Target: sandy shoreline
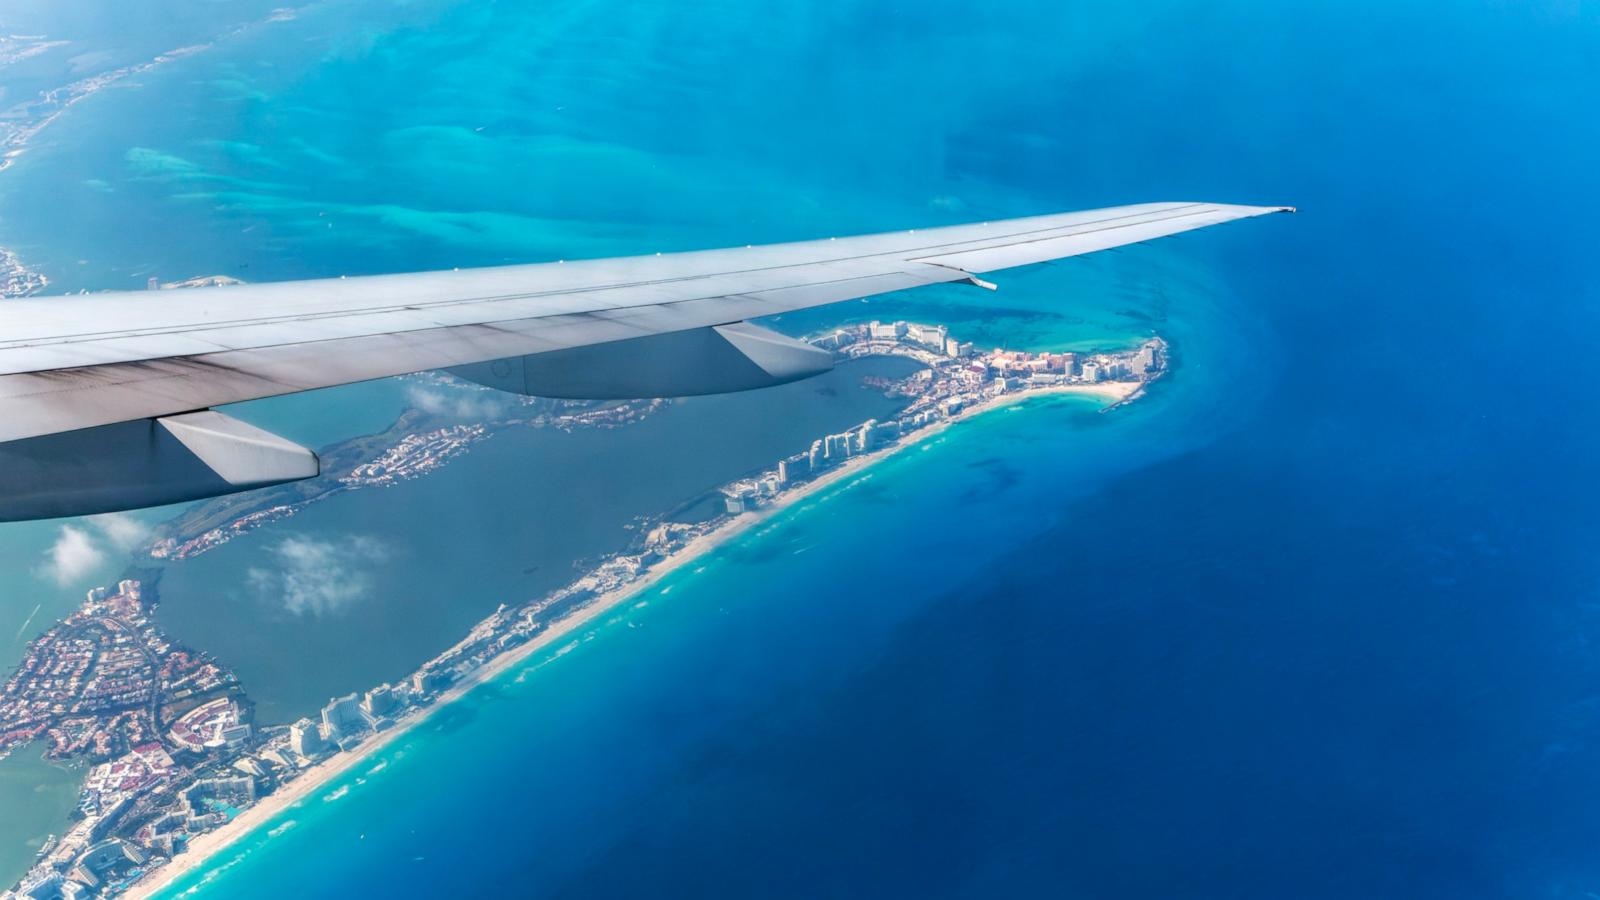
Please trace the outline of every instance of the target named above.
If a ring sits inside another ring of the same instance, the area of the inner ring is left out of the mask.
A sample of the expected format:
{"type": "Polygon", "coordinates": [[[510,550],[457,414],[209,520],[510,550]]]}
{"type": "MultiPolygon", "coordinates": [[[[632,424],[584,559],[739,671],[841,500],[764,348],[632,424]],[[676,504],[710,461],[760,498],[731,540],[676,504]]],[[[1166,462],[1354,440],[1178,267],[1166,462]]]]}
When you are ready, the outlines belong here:
{"type": "Polygon", "coordinates": [[[1134,398],[1144,387],[1143,383],[1114,382],[1091,385],[1062,385],[1026,390],[989,399],[957,418],[941,421],[881,450],[853,458],[812,481],[786,492],[766,507],[736,516],[666,557],[638,581],[600,596],[551,624],[527,643],[507,652],[452,686],[429,706],[401,719],[395,726],[352,751],[339,753],[305,770],[294,782],[265,798],[225,825],[196,837],[173,860],[129,889],[123,896],[143,899],[163,890],[271,820],[319,792],[336,778],[363,765],[436,713],[480,685],[512,669],[539,652],[610,613],[676,571],[806,499],[855,476],[876,463],[943,433],[947,428],[989,412],[1040,396],[1073,395],[1100,397],[1113,407],[1134,398]]]}

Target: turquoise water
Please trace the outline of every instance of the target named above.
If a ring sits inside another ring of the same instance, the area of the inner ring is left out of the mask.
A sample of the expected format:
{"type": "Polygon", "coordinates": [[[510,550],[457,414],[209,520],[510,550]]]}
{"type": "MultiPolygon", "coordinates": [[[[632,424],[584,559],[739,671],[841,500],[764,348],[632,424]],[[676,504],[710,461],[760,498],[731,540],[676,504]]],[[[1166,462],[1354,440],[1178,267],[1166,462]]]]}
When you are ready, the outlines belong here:
{"type": "MultiPolygon", "coordinates": [[[[968,522],[994,520],[1034,490],[1073,493],[1128,465],[1121,436],[1139,425],[1111,421],[1090,401],[1063,398],[984,416],[828,491],[649,590],[608,618],[440,712],[396,746],[265,826],[255,837],[218,859],[225,868],[186,879],[176,890],[204,882],[229,896],[265,896],[278,887],[262,875],[317,853],[318,877],[332,884],[381,870],[420,894],[453,890],[454,862],[473,859],[476,889],[507,889],[523,866],[539,872],[527,888],[558,884],[583,872],[585,844],[630,818],[629,805],[639,796],[670,789],[681,767],[704,772],[724,750],[705,743],[704,724],[760,730],[759,717],[806,708],[849,688],[853,676],[922,608],[924,595],[971,578],[1005,549],[999,543],[970,540],[968,522]],[[498,844],[515,833],[518,844],[538,849],[514,859],[472,850],[483,841],[498,844]],[[1062,442],[1041,435],[1041,427],[1075,436],[1070,468],[1061,467],[1062,442]],[[642,740],[650,751],[618,757],[618,744],[642,740]],[[428,811],[422,819],[384,814],[395,808],[428,811]],[[908,516],[923,522],[914,533],[903,529],[908,516]],[[864,603],[861,585],[881,587],[864,603]],[[996,445],[1012,448],[1002,461],[994,456],[996,445]],[[850,540],[850,536],[877,534],[883,541],[850,540]],[[859,602],[826,602],[831,594],[859,602]]],[[[761,800],[800,812],[800,796],[785,790],[761,800]]],[[[1024,535],[1056,523],[1046,515],[1017,528],[1024,535]]]]}
{"type": "Polygon", "coordinates": [[[82,768],[71,768],[47,762],[43,757],[44,745],[39,743],[18,750],[0,762],[0,807],[7,813],[0,827],[4,840],[0,845],[0,877],[18,878],[31,866],[48,835],[62,835],[68,826],[68,815],[75,806],[82,775],[82,768]]]}
{"type": "MultiPolygon", "coordinates": [[[[785,318],[791,330],[880,314],[943,320],[984,342],[1037,347],[1126,341],[1154,328],[1175,342],[1177,369],[1144,402],[1107,417],[1062,401],[986,416],[743,539],[558,659],[452,707],[334,800],[315,799],[184,885],[204,895],[867,896],[1583,897],[1600,889],[1593,851],[1600,797],[1594,693],[1596,502],[1592,256],[1600,21],[1586,4],[1157,2],[1132,9],[1016,0],[978,8],[936,0],[911,12],[887,4],[331,3],[85,102],[0,182],[0,241],[19,245],[63,287],[115,287],[206,272],[260,279],[643,251],[804,237],[1165,198],[1294,203],[1305,212],[1025,272],[1003,273],[995,296],[951,287],[785,318]]],[[[339,437],[340,410],[391,400],[283,400],[273,418],[339,437]]],[[[436,498],[419,515],[471,519],[472,497],[436,498]]],[[[460,478],[516,478],[515,459],[485,459],[460,478]]],[[[189,603],[225,595],[232,571],[195,583],[189,603]]],[[[318,536],[335,541],[372,524],[355,512],[318,536]]]]}

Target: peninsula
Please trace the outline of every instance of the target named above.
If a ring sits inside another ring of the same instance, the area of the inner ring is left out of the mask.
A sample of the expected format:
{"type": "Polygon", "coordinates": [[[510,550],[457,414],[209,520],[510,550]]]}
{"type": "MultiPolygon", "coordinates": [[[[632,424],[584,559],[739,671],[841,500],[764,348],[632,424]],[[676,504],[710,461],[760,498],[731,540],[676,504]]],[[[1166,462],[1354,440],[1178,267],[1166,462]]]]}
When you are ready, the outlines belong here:
{"type": "MultiPolygon", "coordinates": [[[[943,326],[874,322],[833,330],[811,340],[845,358],[890,354],[916,359],[924,368],[878,386],[909,401],[892,420],[864,422],[843,432],[821,436],[771,466],[721,487],[721,513],[695,524],[662,519],[641,530],[636,545],[602,560],[568,584],[543,596],[501,606],[460,640],[401,680],[330,700],[317,717],[288,724],[255,724],[249,703],[221,664],[169,644],[147,615],[156,593],[134,579],[90,594],[83,610],[34,641],[23,664],[0,692],[0,754],[46,732],[54,755],[83,757],[95,762],[80,796],[79,817],[67,834],[47,844],[35,867],[5,898],[150,895],[363,762],[437,710],[474,687],[572,635],[668,575],[787,507],[856,475],[879,459],[929,438],[981,412],[1041,395],[1069,393],[1096,397],[1110,410],[1136,398],[1167,369],[1167,345],[1156,337],[1131,350],[1109,353],[980,352],[952,338],[943,326]]],[[[340,475],[338,491],[392,477],[416,477],[489,434],[489,425],[469,425],[462,432],[413,434],[340,475]]],[[[301,499],[260,509],[226,508],[240,515],[195,534],[170,533],[150,549],[177,560],[289,513],[301,499]]],[[[649,407],[627,404],[595,410],[599,424],[615,426],[649,407]]]]}

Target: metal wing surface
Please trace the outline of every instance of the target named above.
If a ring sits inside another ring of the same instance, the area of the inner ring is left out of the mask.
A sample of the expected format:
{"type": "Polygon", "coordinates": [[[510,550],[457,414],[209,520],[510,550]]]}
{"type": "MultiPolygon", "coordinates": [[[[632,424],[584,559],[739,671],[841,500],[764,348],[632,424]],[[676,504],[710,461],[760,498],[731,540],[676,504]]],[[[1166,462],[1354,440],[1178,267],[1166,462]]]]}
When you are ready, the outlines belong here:
{"type": "Polygon", "coordinates": [[[0,442],[401,374],[717,325],[929,284],[964,280],[970,274],[1069,257],[1273,211],[1278,208],[1189,203],[1165,203],[847,238],[689,253],[465,270],[206,288],[161,293],[131,292],[11,301],[0,305],[0,442]]]}
{"type": "MultiPolygon", "coordinates": [[[[807,353],[744,320],[941,282],[980,281],[975,274],[1099,251],[1288,208],[1194,203],[1155,203],[1001,221],[773,245],[624,258],[152,292],[125,292],[0,302],[0,464],[8,452],[35,461],[36,475],[14,475],[48,494],[60,494],[50,457],[77,456],[92,470],[101,440],[90,431],[130,422],[163,434],[204,433],[209,446],[242,446],[252,455],[277,446],[272,436],[233,427],[219,413],[172,428],[172,422],[226,404],[437,368],[454,368],[468,377],[521,392],[563,396],[663,396],[745,389],[815,373],[807,353]],[[517,370],[482,368],[502,359],[517,361],[517,370]],[[67,443],[40,439],[82,432],[67,443]]],[[[275,482],[306,468],[275,457],[268,465],[245,461],[244,478],[224,477],[229,490],[275,482]],[[272,477],[251,479],[253,467],[272,477]]],[[[237,460],[217,460],[214,452],[200,468],[239,470],[237,460]]],[[[20,489],[0,479],[0,507],[20,489]]],[[[136,468],[105,478],[149,478],[136,468]]],[[[126,508],[132,500],[89,502],[126,508]]],[[[187,499],[157,491],[154,500],[187,499]]],[[[76,512],[71,504],[45,512],[76,512]]]]}

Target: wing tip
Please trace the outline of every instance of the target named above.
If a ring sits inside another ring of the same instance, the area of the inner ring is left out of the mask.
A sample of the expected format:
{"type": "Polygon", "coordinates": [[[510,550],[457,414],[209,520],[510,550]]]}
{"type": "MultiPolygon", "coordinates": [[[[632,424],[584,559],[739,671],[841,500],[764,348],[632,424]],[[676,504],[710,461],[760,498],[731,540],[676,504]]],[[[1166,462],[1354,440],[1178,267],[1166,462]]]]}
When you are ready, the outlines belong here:
{"type": "Polygon", "coordinates": [[[1237,207],[1243,211],[1240,217],[1250,217],[1263,216],[1284,213],[1295,213],[1299,211],[1297,207],[1286,205],[1273,205],[1269,206],[1251,206],[1237,207]]]}
{"type": "Polygon", "coordinates": [[[1282,205],[1268,205],[1266,206],[1249,206],[1244,208],[1251,211],[1246,215],[1260,216],[1258,215],[1268,215],[1280,213],[1298,213],[1298,208],[1294,206],[1282,205]]]}
{"type": "Polygon", "coordinates": [[[1210,202],[1193,201],[1181,203],[1173,203],[1167,205],[1176,206],[1205,207],[1219,211],[1232,211],[1238,218],[1267,215],[1279,213],[1295,213],[1299,211],[1297,207],[1285,205],[1256,205],[1210,202]]]}

